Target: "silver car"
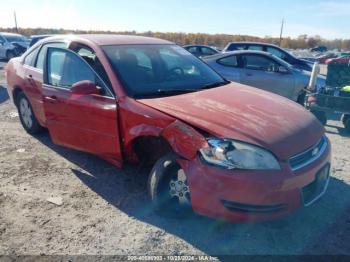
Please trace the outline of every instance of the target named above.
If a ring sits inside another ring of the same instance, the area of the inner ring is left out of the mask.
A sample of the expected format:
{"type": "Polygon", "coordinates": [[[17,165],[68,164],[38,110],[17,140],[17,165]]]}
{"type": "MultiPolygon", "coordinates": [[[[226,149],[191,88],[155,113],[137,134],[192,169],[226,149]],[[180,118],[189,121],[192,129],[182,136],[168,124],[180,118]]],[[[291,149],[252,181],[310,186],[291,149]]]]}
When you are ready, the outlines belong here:
{"type": "MultiPolygon", "coordinates": [[[[240,83],[269,91],[280,95],[303,104],[305,97],[305,89],[308,85],[310,78],[310,72],[305,71],[295,68],[289,64],[268,52],[243,50],[241,51],[237,51],[225,53],[203,58],[203,60],[224,77],[228,80],[240,83]]],[[[317,78],[317,88],[325,86],[325,78],[321,76],[317,78]]]]}
{"type": "Polygon", "coordinates": [[[29,40],[25,37],[19,34],[7,33],[0,33],[0,59],[5,59],[9,60],[14,57],[20,55],[26,51],[29,45],[29,40]]]}

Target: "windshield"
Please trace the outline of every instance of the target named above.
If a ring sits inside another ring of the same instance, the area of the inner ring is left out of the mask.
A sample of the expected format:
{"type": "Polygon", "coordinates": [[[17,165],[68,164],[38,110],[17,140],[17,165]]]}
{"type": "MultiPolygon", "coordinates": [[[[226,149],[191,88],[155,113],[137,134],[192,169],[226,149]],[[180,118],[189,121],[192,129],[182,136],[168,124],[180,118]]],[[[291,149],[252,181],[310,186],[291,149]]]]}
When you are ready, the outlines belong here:
{"type": "Polygon", "coordinates": [[[4,36],[8,42],[24,42],[28,40],[26,38],[22,36],[12,35],[4,35],[4,36]]]}
{"type": "Polygon", "coordinates": [[[211,88],[228,83],[219,75],[207,65],[184,49],[176,45],[119,45],[117,46],[104,46],[103,49],[107,55],[115,71],[121,79],[129,95],[133,97],[138,97],[168,95],[173,95],[188,92],[192,92],[207,88],[211,88]]]}

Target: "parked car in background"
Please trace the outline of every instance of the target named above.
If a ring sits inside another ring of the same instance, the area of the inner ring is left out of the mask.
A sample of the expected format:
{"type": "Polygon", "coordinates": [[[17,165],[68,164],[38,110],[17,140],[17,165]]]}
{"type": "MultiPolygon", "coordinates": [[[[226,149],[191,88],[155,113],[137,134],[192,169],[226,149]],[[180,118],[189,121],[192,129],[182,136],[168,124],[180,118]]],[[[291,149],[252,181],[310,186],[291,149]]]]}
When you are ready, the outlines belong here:
{"type": "Polygon", "coordinates": [[[315,47],[310,49],[311,52],[321,52],[321,53],[329,51],[327,50],[329,49],[325,46],[317,46],[315,47]]]}
{"type": "Polygon", "coordinates": [[[228,52],[240,50],[249,50],[262,51],[270,53],[290,64],[295,67],[304,70],[308,71],[312,71],[313,63],[296,57],[290,53],[279,47],[275,45],[265,43],[253,42],[231,42],[224,48],[223,52],[228,52]]]}
{"type": "Polygon", "coordinates": [[[326,62],[326,60],[333,58],[337,58],[338,56],[338,54],[334,53],[330,53],[322,55],[318,57],[317,56],[317,61],[322,64],[325,64],[326,62]]]}
{"type": "Polygon", "coordinates": [[[39,41],[43,39],[54,35],[33,35],[31,36],[30,37],[30,42],[29,47],[33,46],[35,44],[39,41]]]}
{"type": "Polygon", "coordinates": [[[350,53],[349,55],[339,56],[341,57],[327,59],[325,62],[327,65],[333,63],[339,63],[346,64],[350,63],[350,53]]]}
{"type": "Polygon", "coordinates": [[[220,52],[216,49],[212,47],[203,45],[187,45],[182,47],[184,48],[191,53],[196,56],[202,58],[200,57],[204,57],[216,54],[220,52]]]}
{"type": "Polygon", "coordinates": [[[29,45],[29,40],[25,37],[21,35],[17,34],[9,33],[0,33],[0,58],[9,60],[14,57],[18,56],[24,53],[27,49],[29,45]]]}
{"type": "MultiPolygon", "coordinates": [[[[217,55],[206,58],[203,59],[208,64],[225,78],[229,80],[269,91],[280,95],[303,104],[305,97],[305,89],[308,85],[310,78],[310,73],[305,71],[300,70],[293,67],[281,59],[267,52],[246,50],[241,50],[217,55]]],[[[317,85],[321,87],[325,86],[325,77],[318,77],[317,81],[317,85]]]]}
{"type": "Polygon", "coordinates": [[[18,108],[21,123],[28,133],[33,134],[46,127],[54,143],[95,154],[120,167],[128,161],[153,165],[148,181],[148,188],[155,212],[163,214],[183,215],[192,210],[203,215],[237,222],[267,220],[275,219],[288,214],[303,206],[309,206],[325,193],[329,180],[331,147],[323,127],[313,115],[302,107],[287,99],[267,92],[227,81],[202,61],[171,42],[158,39],[135,36],[101,35],[82,35],[76,36],[47,38],[27,51],[22,57],[11,59],[7,67],[7,88],[11,99],[18,108]]]}

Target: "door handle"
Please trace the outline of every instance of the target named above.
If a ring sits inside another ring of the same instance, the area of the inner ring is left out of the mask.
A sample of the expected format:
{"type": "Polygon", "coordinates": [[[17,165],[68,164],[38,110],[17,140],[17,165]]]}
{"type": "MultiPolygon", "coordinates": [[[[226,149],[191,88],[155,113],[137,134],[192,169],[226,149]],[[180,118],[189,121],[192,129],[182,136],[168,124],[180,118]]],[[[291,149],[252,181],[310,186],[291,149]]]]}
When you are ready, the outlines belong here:
{"type": "Polygon", "coordinates": [[[52,96],[45,96],[45,100],[48,102],[53,103],[57,103],[58,102],[58,98],[54,95],[52,96]]]}
{"type": "Polygon", "coordinates": [[[246,73],[246,76],[253,76],[253,74],[251,73],[246,73]]]}
{"type": "Polygon", "coordinates": [[[32,75],[30,74],[26,76],[27,80],[32,84],[35,84],[35,82],[32,75]]]}

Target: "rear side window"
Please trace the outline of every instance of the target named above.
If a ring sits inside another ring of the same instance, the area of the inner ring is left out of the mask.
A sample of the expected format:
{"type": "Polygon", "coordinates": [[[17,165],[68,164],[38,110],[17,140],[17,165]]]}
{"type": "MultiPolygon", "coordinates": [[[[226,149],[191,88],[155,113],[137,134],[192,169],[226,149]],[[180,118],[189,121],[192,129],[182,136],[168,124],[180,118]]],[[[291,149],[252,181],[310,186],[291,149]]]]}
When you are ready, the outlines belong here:
{"type": "Polygon", "coordinates": [[[237,67],[238,65],[237,56],[233,56],[235,55],[231,56],[230,56],[219,59],[217,62],[222,65],[230,67],[237,67]]]}
{"type": "Polygon", "coordinates": [[[212,55],[217,53],[213,50],[206,47],[201,47],[201,53],[204,55],[209,55],[207,56],[212,55]]]}
{"type": "Polygon", "coordinates": [[[47,52],[47,48],[50,47],[65,48],[67,47],[67,43],[59,42],[55,42],[57,43],[48,43],[43,45],[40,50],[38,56],[35,67],[39,69],[43,70],[45,58],[47,52]]]}
{"type": "Polygon", "coordinates": [[[34,66],[35,60],[37,56],[39,48],[36,48],[30,52],[24,59],[24,64],[30,66],[34,66]]]}
{"type": "Polygon", "coordinates": [[[243,50],[247,49],[246,48],[246,45],[244,44],[230,44],[228,48],[227,47],[227,51],[243,50]]]}

